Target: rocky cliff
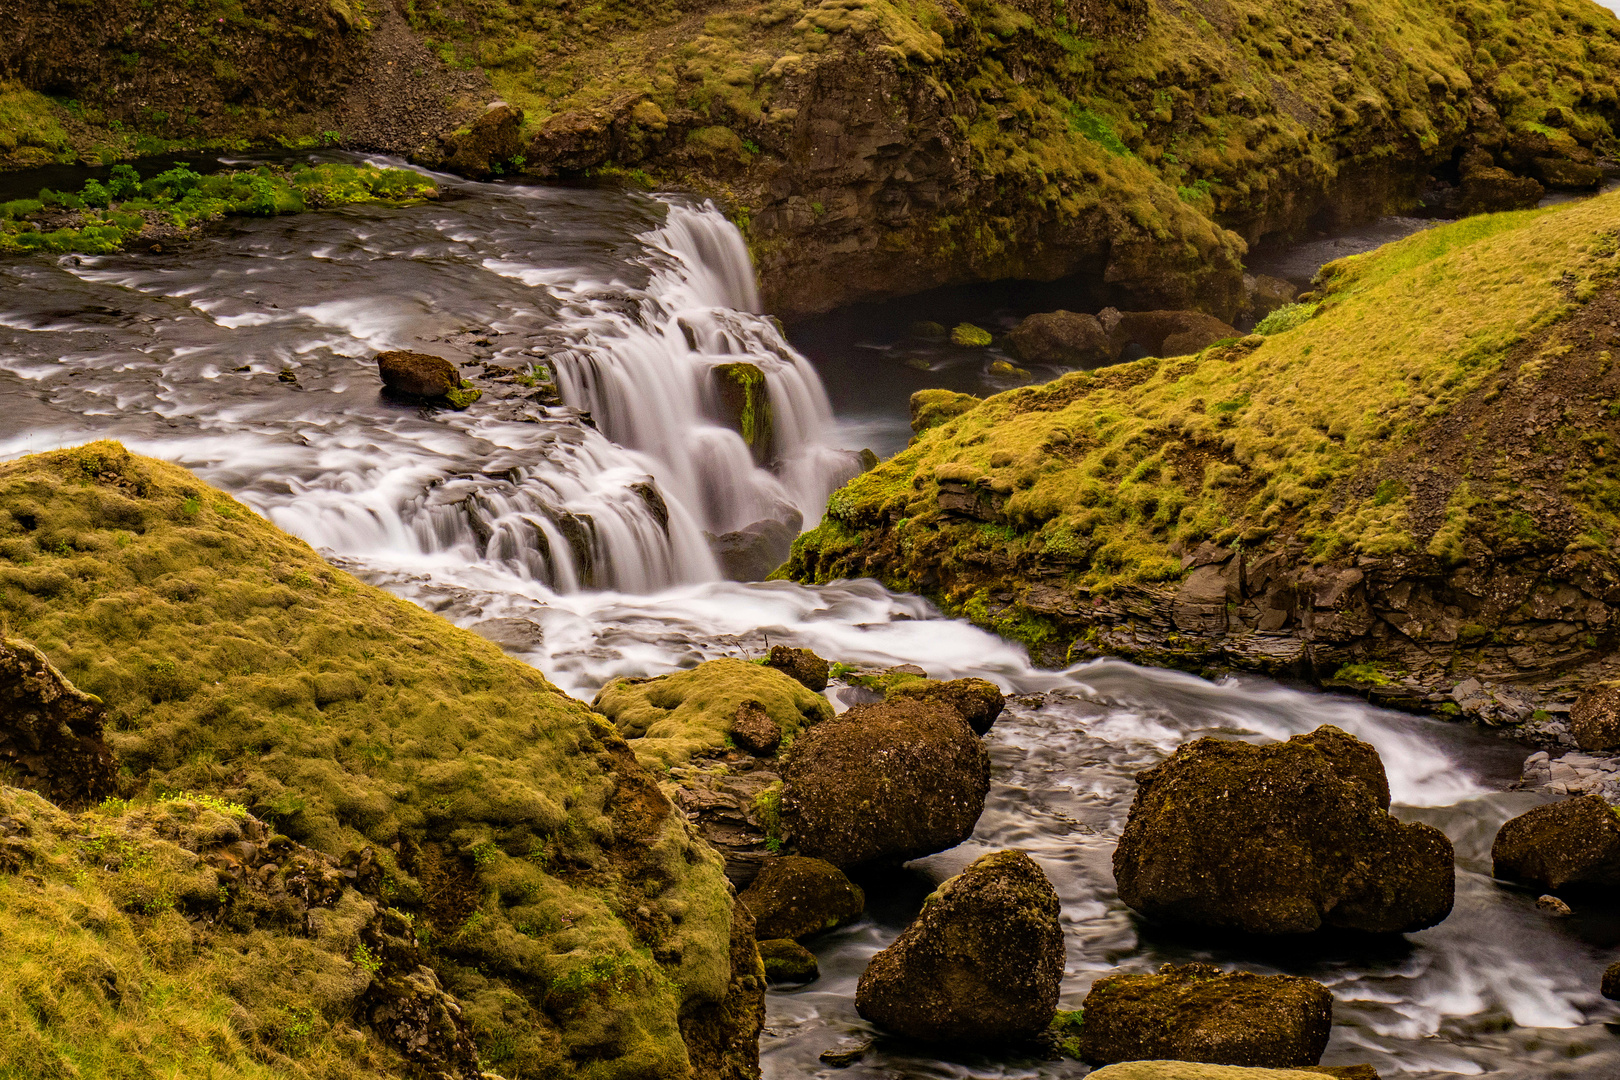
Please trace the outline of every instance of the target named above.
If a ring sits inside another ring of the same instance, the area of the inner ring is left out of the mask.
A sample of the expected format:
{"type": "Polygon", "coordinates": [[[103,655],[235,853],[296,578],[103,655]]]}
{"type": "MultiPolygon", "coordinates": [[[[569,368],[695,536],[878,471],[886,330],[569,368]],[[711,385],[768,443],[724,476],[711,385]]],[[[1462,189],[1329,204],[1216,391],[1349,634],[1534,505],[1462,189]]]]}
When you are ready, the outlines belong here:
{"type": "Polygon", "coordinates": [[[804,581],[868,575],[937,598],[946,608],[1027,643],[1038,660],[1055,665],[1103,653],[1195,669],[1264,671],[1359,688],[1380,701],[1505,723],[1545,724],[1586,685],[1611,677],[1620,587],[1620,370],[1619,194],[1545,211],[1478,216],[1324,268],[1317,293],[1270,324],[1292,328],[1220,343],[1195,356],[1137,361],[983,400],[922,401],[912,447],[832,495],[827,520],[798,543],[786,572],[804,581]]]}
{"type": "Polygon", "coordinates": [[[1239,303],[1244,245],[1270,233],[1363,218],[1437,197],[1466,210],[1535,198],[1544,187],[1591,188],[1613,143],[1620,61],[1620,21],[1590,0],[1397,4],[1319,0],[1028,0],[651,3],[509,0],[425,0],[397,7],[340,0],[257,0],[214,7],[119,0],[82,19],[75,8],[28,0],[0,15],[0,78],[15,80],[0,100],[0,147],[15,164],[77,155],[103,157],[252,138],[394,151],[473,173],[599,174],[696,189],[720,198],[749,235],[770,308],[787,316],[964,281],[1077,276],[1076,292],[1137,307],[1199,307],[1229,319],[1239,303]]]}
{"type": "Polygon", "coordinates": [[[490,643],[333,569],[306,546],[179,468],[100,443],[0,464],[0,622],[38,647],[0,646],[0,747],[5,781],[86,810],[75,818],[15,788],[0,788],[0,923],[25,1009],[0,1010],[0,1074],[40,1072],[41,1062],[143,1061],[154,1072],[201,1076],[226,1059],[244,1075],[399,1076],[408,1062],[432,1075],[556,1078],[755,1077],[764,988],[748,914],[736,904],[718,855],[695,836],[611,724],[490,643]]]}

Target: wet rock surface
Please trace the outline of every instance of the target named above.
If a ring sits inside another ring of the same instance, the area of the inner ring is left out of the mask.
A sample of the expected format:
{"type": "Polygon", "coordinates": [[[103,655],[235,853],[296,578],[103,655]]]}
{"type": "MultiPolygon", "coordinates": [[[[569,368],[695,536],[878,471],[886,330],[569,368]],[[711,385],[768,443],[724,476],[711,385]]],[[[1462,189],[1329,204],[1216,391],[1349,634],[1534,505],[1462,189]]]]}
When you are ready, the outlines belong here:
{"type": "Polygon", "coordinates": [[[1332,1023],[1333,994],[1320,983],[1306,978],[1224,971],[1212,965],[1198,963],[1179,966],[1165,964],[1157,974],[1118,974],[1097,980],[1086,999],[1079,1046],[1085,1059],[1095,1063],[1147,1060],[1169,1060],[1266,1067],[1316,1066],[1327,1044],[1332,1023]]]}
{"type": "Polygon", "coordinates": [[[1004,851],[982,856],[960,874],[944,882],[926,901],[921,912],[892,945],[872,958],[860,979],[855,1004],[863,1017],[895,1033],[930,1042],[977,1043],[1016,1041],[1044,1032],[1054,1016],[1065,958],[1058,897],[1040,867],[1024,852],[1004,851]]]}
{"type": "Polygon", "coordinates": [[[808,949],[791,939],[771,939],[759,941],[759,950],[767,980],[772,983],[801,984],[815,980],[820,975],[816,958],[808,949]]]}
{"type": "Polygon", "coordinates": [[[954,847],[971,834],[989,789],[989,755],[954,707],[917,701],[884,702],[857,706],[833,720],[817,724],[795,743],[783,771],[782,815],[798,851],[844,868],[875,862],[898,862],[954,847]]]}
{"type": "Polygon", "coordinates": [[[1113,861],[1121,899],[1139,912],[1167,922],[1260,934],[1295,934],[1331,927],[1379,933],[1405,933],[1436,924],[1451,911],[1454,888],[1453,851],[1444,834],[1426,825],[1404,823],[1388,815],[1389,788],[1375,749],[1329,725],[1269,747],[1205,738],[1181,747],[1169,761],[1137,775],[1138,791],[1113,861]]]}
{"type": "Polygon", "coordinates": [[[864,893],[837,868],[823,860],[797,856],[784,856],[767,861],[739,898],[755,916],[758,935],[762,938],[804,939],[858,918],[865,907],[864,893]]]}
{"type": "Polygon", "coordinates": [[[1540,889],[1557,891],[1566,888],[1611,889],[1620,886],[1620,820],[1606,802],[1590,794],[1535,808],[1505,823],[1498,832],[1491,850],[1494,876],[1540,889]]]}
{"type": "Polygon", "coordinates": [[[428,354],[403,350],[394,350],[377,354],[377,362],[385,390],[406,399],[446,404],[455,408],[465,408],[481,395],[476,389],[464,388],[457,366],[444,358],[428,354]]]}
{"type": "Polygon", "coordinates": [[[1005,699],[999,688],[987,680],[976,678],[965,678],[945,681],[919,680],[899,683],[887,690],[886,699],[893,702],[910,701],[945,705],[955,710],[976,734],[981,736],[986,735],[1004,708],[1005,699]]]}
{"type": "Polygon", "coordinates": [[[0,637],[0,759],[11,771],[10,782],[33,789],[64,806],[84,806],[114,792],[116,782],[116,761],[104,736],[105,710],[101,700],[80,690],[51,665],[43,653],[26,642],[0,637]]]}
{"type": "Polygon", "coordinates": [[[774,519],[764,519],[737,530],[721,534],[704,534],[725,578],[734,581],[763,581],[786,560],[797,532],[797,524],[774,519]]]}
{"type": "Polygon", "coordinates": [[[789,675],[812,691],[819,693],[826,689],[830,668],[829,663],[808,649],[802,649],[781,645],[771,646],[765,665],[789,675]]]}

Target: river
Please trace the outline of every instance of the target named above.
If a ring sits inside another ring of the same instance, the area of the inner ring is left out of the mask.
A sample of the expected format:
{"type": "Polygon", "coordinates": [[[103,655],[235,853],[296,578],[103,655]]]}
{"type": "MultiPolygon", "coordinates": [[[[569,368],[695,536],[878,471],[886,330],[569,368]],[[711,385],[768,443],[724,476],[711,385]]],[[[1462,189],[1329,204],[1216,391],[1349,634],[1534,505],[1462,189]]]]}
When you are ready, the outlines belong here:
{"type": "Polygon", "coordinates": [[[872,903],[863,920],[813,942],[824,975],[809,987],[771,992],[761,1058],[767,1078],[1079,1077],[1084,1065],[993,1054],[953,1055],[880,1038],[861,1062],[839,1071],[818,1062],[820,1052],[845,1037],[875,1035],[853,1011],[854,985],[866,958],[896,936],[932,886],[986,850],[1018,846],[1038,859],[1061,895],[1068,952],[1062,1007],[1075,1009],[1100,974],[1198,958],[1245,969],[1309,974],[1333,988],[1337,1016],[1325,1064],[1373,1063],[1385,1076],[1620,1077],[1620,1045],[1606,1027],[1620,1016],[1596,991],[1620,927],[1600,913],[1556,921],[1535,910],[1533,896],[1491,882],[1488,848],[1498,824],[1539,800],[1511,790],[1526,750],[1474,729],[1377,710],[1361,702],[1244,678],[1214,682],[1109,660],[1055,673],[1032,668],[1021,649],[867,581],[820,587],[722,582],[704,537],[769,518],[815,523],[828,492],[857,468],[854,450],[904,445],[904,395],[935,376],[881,352],[818,349],[814,332],[800,332],[813,364],[760,311],[742,238],[715,210],[689,200],[598,189],[441,181],[449,197],[438,203],[233,222],[172,254],[14,260],[0,270],[0,458],[106,437],[192,468],[351,571],[463,625],[510,617],[535,624],[522,657],[583,699],[615,676],[657,674],[723,655],[758,655],[768,642],[798,644],[852,665],[918,664],[935,677],[986,676],[1016,697],[989,736],[994,786],[974,837],[962,846],[867,883],[872,903]],[[1133,797],[1133,775],[1203,733],[1264,741],[1310,730],[1327,721],[1372,741],[1384,757],[1399,816],[1440,826],[1458,848],[1458,905],[1443,925],[1390,942],[1345,938],[1256,945],[1172,936],[1137,920],[1115,897],[1109,859],[1133,797]],[[571,408],[546,408],[509,384],[462,413],[397,405],[380,397],[374,353],[401,346],[509,367],[549,363],[571,408]],[[766,370],[777,424],[777,466],[758,468],[741,438],[718,422],[709,369],[742,358],[766,370]]]}

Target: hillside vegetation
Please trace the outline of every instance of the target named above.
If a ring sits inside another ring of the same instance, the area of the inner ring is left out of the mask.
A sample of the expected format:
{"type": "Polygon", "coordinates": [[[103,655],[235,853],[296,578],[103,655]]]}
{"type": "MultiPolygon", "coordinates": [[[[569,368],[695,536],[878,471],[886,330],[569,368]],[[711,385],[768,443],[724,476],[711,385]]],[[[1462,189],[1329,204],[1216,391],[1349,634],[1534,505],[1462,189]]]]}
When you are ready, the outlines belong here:
{"type": "Polygon", "coordinates": [[[456,1004],[482,1066],[509,1078],[748,1076],[759,995],[751,939],[732,935],[732,898],[717,855],[693,837],[610,724],[489,643],[332,568],[307,547],[181,469],[102,442],[0,464],[0,610],[9,634],[34,642],[69,679],[105,702],[107,737],[120,763],[118,799],[74,819],[8,790],[0,825],[35,844],[33,876],[0,875],[8,953],[31,987],[0,1012],[0,1074],[87,1076],[100,1060],[122,1062],[111,1075],[389,1075],[399,1050],[364,1012],[368,981],[416,978],[415,1000],[438,1000],[435,979],[456,1004]],[[248,814],[265,823],[264,849],[284,855],[250,879],[293,888],[291,849],[358,873],[309,921],[255,922],[244,891],[211,871],[248,814]],[[175,797],[214,823],[182,844],[168,819],[175,797]]]}
{"type": "MultiPolygon", "coordinates": [[[[1437,683],[1480,662],[1509,675],[1596,662],[1604,654],[1620,531],[1619,376],[1615,371],[1620,194],[1553,209],[1470,218],[1325,267],[1308,302],[1271,318],[1259,334],[1215,345],[1197,356],[1138,361],[997,395],[977,404],[918,395],[919,434],[908,449],[832,495],[825,522],[798,542],[787,572],[803,581],[869,575],[938,600],[1057,659],[1099,648],[1197,666],[1226,647],[1206,640],[1275,633],[1316,647],[1317,675],[1332,675],[1338,662],[1391,662],[1403,677],[1428,664],[1437,683]],[[1156,635],[1106,623],[1159,615],[1169,627],[1156,635]],[[1345,596],[1361,591],[1354,619],[1343,620],[1345,596]]],[[[1221,658],[1255,666],[1301,660],[1296,651],[1249,644],[1260,654],[1221,658]]]]}

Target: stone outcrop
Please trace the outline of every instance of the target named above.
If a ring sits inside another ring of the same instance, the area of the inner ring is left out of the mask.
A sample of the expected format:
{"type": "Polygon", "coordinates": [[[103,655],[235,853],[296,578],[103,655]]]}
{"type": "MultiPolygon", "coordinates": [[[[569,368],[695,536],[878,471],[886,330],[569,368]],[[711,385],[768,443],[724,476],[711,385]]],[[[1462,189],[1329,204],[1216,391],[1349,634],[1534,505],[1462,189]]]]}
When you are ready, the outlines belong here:
{"type": "Polygon", "coordinates": [[[910,701],[945,705],[955,710],[976,734],[982,736],[988,732],[1003,710],[1006,700],[999,688],[987,680],[975,677],[944,681],[921,679],[899,682],[886,690],[886,700],[895,702],[910,701]]]}
{"type": "Polygon", "coordinates": [[[799,533],[799,520],[784,521],[772,518],[752,523],[744,528],[717,535],[704,533],[725,579],[735,581],[763,581],[784,562],[790,553],[793,540],[799,533]]]}
{"type": "Polygon", "coordinates": [[[1197,963],[1180,966],[1165,964],[1157,974],[1115,974],[1094,982],[1084,1004],[1084,1020],[1079,1036],[1081,1053],[1087,1061],[1099,1064],[1143,1060],[1170,1060],[1259,1067],[1315,1066],[1327,1045],[1332,1023],[1333,995],[1324,985],[1311,979],[1224,971],[1210,964],[1197,963]]]}
{"type": "Polygon", "coordinates": [[[768,464],[774,451],[773,420],[769,393],[764,372],[756,365],[745,361],[717,365],[713,370],[713,381],[721,419],[740,434],[758,464],[768,464]]]}
{"type": "Polygon", "coordinates": [[[9,782],[30,788],[66,807],[89,805],[116,791],[116,762],[104,735],[105,709],[101,700],[78,689],[33,645],[0,637],[0,761],[10,770],[9,782]]]}
{"type": "Polygon", "coordinates": [[[1108,308],[1099,317],[1099,324],[1108,334],[1116,357],[1126,346],[1135,345],[1145,350],[1148,355],[1172,357],[1196,353],[1220,340],[1237,337],[1239,332],[1227,322],[1199,311],[1167,310],[1119,312],[1108,308]]]}
{"type": "Polygon", "coordinates": [[[1484,149],[1476,147],[1463,156],[1460,168],[1460,183],[1458,211],[1463,215],[1533,208],[1545,194],[1544,186],[1533,177],[1517,175],[1496,165],[1491,154],[1484,149]]]}
{"type": "Polygon", "coordinates": [[[893,944],[872,958],[857,984],[856,1006],[863,1017],[897,1034],[929,1042],[983,1043],[1025,1040],[1045,1030],[1053,1018],[1066,959],[1057,895],[1038,865],[1022,851],[1003,851],[980,857],[960,874],[943,883],[925,902],[922,911],[893,944]]]}
{"type": "Polygon", "coordinates": [[[403,350],[380,352],[376,358],[385,390],[404,399],[446,405],[458,409],[466,408],[481,397],[481,392],[462,380],[458,369],[453,363],[438,356],[403,350]]]}
{"type": "Polygon", "coordinates": [[[844,868],[877,862],[899,862],[951,848],[971,835],[989,789],[989,755],[958,712],[950,706],[918,701],[884,702],[856,706],[835,719],[815,725],[794,744],[783,773],[782,815],[797,851],[844,868]]]}
{"type": "Polygon", "coordinates": [[[826,660],[816,655],[812,650],[795,648],[783,645],[771,646],[765,665],[786,673],[812,691],[820,693],[827,688],[830,666],[826,660]]]}
{"type": "Polygon", "coordinates": [[[1526,757],[1519,786],[1525,788],[1539,788],[1550,796],[1558,796],[1590,794],[1598,796],[1612,805],[1620,804],[1620,759],[1609,756],[1596,756],[1568,751],[1555,759],[1546,751],[1538,751],[1526,757]]]}
{"type": "Polygon", "coordinates": [[[1108,334],[1094,315],[1060,310],[1028,316],[1008,335],[1008,342],[1023,362],[1091,368],[1112,362],[1118,358],[1118,350],[1113,347],[1108,334]]]}
{"type": "Polygon", "coordinates": [[[757,934],[762,940],[768,938],[803,939],[836,927],[859,917],[865,906],[864,892],[833,865],[822,860],[797,856],[784,856],[767,861],[739,898],[755,916],[757,934]]]}
{"type": "Polygon", "coordinates": [[[1389,792],[1381,761],[1372,747],[1329,725],[1269,747],[1206,737],[1185,745],[1163,764],[1137,775],[1138,791],[1113,861],[1121,900],[1151,918],[1203,928],[1262,934],[1296,934],[1331,927],[1379,933],[1406,933],[1434,925],[1450,914],[1454,888],[1453,850],[1444,834],[1427,825],[1404,823],[1388,814],[1389,792]]]}
{"type": "Polygon", "coordinates": [[[1493,874],[1498,878],[1523,884],[1536,889],[1558,891],[1568,887],[1602,889],[1620,888],[1620,820],[1606,802],[1590,794],[1535,808],[1503,824],[1492,845],[1493,874]]]}
{"type": "Polygon", "coordinates": [[[523,145],[520,136],[525,112],[500,101],[494,101],[465,129],[445,137],[442,152],[444,166],[458,173],[478,179],[486,179],[514,167],[514,159],[522,157],[523,145]]]}

